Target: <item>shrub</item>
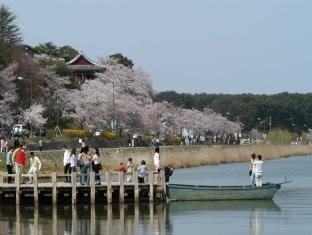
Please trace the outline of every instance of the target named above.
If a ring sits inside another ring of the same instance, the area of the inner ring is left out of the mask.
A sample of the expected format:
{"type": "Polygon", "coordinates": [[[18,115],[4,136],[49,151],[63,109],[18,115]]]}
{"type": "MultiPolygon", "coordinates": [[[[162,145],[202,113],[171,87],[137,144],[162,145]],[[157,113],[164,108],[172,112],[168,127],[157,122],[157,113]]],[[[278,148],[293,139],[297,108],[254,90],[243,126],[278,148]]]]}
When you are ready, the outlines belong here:
{"type": "Polygon", "coordinates": [[[166,136],[165,139],[166,144],[174,145],[179,144],[180,144],[181,140],[181,137],[175,136],[174,137],[170,136],[166,136]]]}
{"type": "Polygon", "coordinates": [[[270,143],[275,144],[290,144],[293,139],[293,134],[287,130],[276,129],[272,129],[268,134],[268,139],[270,143]]]}
{"type": "Polygon", "coordinates": [[[143,141],[147,142],[151,142],[152,139],[156,137],[149,135],[144,135],[143,137],[143,141]]]}
{"type": "Polygon", "coordinates": [[[117,133],[115,132],[110,131],[106,131],[102,133],[102,135],[104,138],[113,140],[117,139],[117,133]]]}
{"type": "Polygon", "coordinates": [[[67,129],[63,129],[62,132],[65,135],[75,137],[86,137],[90,135],[90,133],[88,131],[84,130],[75,130],[67,129]]]}

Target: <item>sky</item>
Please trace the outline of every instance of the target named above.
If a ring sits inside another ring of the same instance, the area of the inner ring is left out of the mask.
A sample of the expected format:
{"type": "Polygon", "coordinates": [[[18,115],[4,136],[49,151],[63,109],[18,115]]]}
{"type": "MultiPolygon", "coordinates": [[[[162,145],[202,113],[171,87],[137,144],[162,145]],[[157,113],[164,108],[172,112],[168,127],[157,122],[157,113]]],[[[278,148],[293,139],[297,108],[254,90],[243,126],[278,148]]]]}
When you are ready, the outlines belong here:
{"type": "Polygon", "coordinates": [[[242,93],[269,94],[284,92],[292,92],[304,93],[311,92],[312,66],[312,0],[306,0],[191,0],[52,0],[1,0],[0,2],[10,7],[18,17],[18,24],[22,32],[25,43],[33,46],[50,41],[58,46],[69,45],[95,59],[117,53],[121,53],[134,61],[135,66],[142,67],[151,75],[154,89],[158,91],[174,90],[178,92],[195,93],[219,93],[238,94],[242,93]]]}

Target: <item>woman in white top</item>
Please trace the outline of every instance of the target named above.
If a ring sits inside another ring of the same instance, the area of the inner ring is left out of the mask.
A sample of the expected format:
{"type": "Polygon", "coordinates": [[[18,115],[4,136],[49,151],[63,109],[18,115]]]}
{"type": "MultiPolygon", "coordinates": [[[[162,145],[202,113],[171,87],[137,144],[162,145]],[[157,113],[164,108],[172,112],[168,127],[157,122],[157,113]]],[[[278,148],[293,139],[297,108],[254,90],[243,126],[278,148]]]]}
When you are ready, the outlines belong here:
{"type": "Polygon", "coordinates": [[[97,148],[96,147],[94,154],[93,152],[92,160],[93,170],[95,173],[96,174],[95,179],[97,185],[101,184],[100,181],[100,177],[99,172],[101,168],[101,164],[100,157],[99,149],[97,148]]]}
{"type": "Polygon", "coordinates": [[[127,177],[126,175],[126,180],[127,182],[131,182],[134,180],[132,179],[133,173],[133,169],[134,171],[133,166],[133,162],[131,157],[130,159],[129,157],[128,162],[126,166],[127,171],[126,172],[127,177]]]}
{"type": "Polygon", "coordinates": [[[256,185],[257,187],[261,187],[262,185],[262,180],[263,174],[262,167],[263,163],[262,159],[262,155],[258,155],[256,160],[255,163],[255,171],[256,185]]]}
{"type": "Polygon", "coordinates": [[[76,172],[77,163],[77,159],[76,150],[74,147],[71,152],[70,159],[69,158],[70,166],[70,172],[68,173],[76,172]]]}
{"type": "Polygon", "coordinates": [[[156,171],[158,175],[157,176],[157,182],[161,181],[160,180],[160,173],[159,175],[160,169],[160,157],[159,150],[160,152],[158,145],[155,149],[154,160],[154,165],[155,173],[156,171]]]}

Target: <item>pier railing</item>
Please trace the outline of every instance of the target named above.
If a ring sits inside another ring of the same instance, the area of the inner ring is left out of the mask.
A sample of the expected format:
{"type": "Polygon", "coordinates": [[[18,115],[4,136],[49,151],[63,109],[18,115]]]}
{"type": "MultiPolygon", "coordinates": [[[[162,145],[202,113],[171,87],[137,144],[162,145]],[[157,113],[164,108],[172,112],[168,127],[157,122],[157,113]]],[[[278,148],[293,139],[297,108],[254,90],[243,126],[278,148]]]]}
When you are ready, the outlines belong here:
{"type": "Polygon", "coordinates": [[[121,203],[130,198],[131,201],[138,202],[144,198],[151,202],[155,200],[164,200],[166,196],[165,175],[163,169],[159,172],[149,171],[145,178],[144,183],[138,183],[138,175],[136,171],[129,175],[119,172],[101,172],[98,174],[92,171],[88,174],[72,172],[71,174],[60,174],[55,172],[47,174],[14,174],[0,173],[0,203],[8,198],[15,198],[15,203],[18,204],[22,203],[21,195],[29,197],[33,197],[33,201],[36,205],[42,197],[50,197],[53,204],[55,204],[64,197],[71,196],[71,203],[76,204],[80,194],[86,195],[92,205],[97,199],[106,200],[108,204],[117,201],[121,203]]]}

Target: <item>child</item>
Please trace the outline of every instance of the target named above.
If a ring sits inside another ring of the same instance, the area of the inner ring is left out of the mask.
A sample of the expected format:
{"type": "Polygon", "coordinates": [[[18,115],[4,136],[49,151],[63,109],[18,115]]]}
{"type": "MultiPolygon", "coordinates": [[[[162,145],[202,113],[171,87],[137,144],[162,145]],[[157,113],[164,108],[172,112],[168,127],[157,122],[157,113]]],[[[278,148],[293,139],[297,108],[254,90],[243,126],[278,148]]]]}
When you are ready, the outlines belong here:
{"type": "Polygon", "coordinates": [[[126,169],[123,163],[124,162],[121,162],[119,168],[119,172],[120,172],[124,174],[126,173],[126,169]]]}
{"type": "Polygon", "coordinates": [[[147,173],[147,171],[146,162],[143,160],[142,160],[140,165],[137,170],[138,172],[138,183],[144,183],[144,178],[147,173]]]}
{"type": "Polygon", "coordinates": [[[31,176],[29,176],[29,181],[28,183],[32,184],[32,178],[41,168],[41,163],[40,159],[36,156],[35,157],[33,152],[31,152],[30,155],[30,169],[28,173],[29,174],[33,175],[31,176]]]}
{"type": "Polygon", "coordinates": [[[127,168],[127,173],[126,171],[127,176],[126,181],[128,182],[132,182],[133,167],[132,158],[130,158],[128,159],[127,168]]]}

